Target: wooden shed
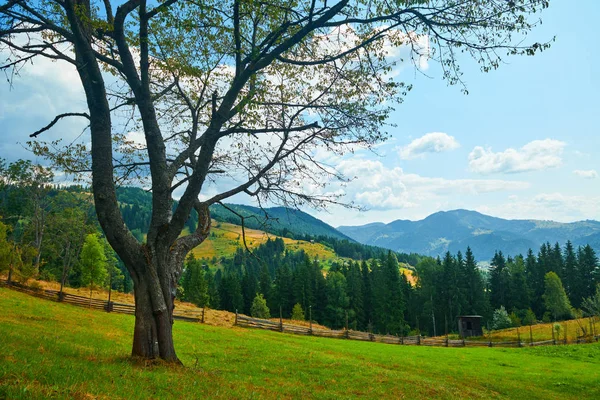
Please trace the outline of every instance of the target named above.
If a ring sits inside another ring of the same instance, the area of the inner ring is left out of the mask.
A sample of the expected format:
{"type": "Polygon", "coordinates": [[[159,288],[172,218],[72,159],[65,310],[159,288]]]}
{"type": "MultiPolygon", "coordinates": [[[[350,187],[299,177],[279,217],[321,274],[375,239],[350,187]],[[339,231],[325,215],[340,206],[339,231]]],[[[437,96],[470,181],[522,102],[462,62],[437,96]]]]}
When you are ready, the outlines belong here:
{"type": "Polygon", "coordinates": [[[482,325],[481,327],[482,316],[476,315],[467,315],[463,316],[458,316],[458,323],[459,333],[461,337],[483,336],[482,325]]]}

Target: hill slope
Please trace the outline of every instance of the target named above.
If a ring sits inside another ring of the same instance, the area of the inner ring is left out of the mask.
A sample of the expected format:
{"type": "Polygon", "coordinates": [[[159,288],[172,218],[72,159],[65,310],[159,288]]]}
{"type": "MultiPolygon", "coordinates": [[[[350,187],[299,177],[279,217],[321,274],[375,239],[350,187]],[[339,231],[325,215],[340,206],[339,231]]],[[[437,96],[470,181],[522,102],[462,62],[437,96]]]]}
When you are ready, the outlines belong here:
{"type": "MultiPolygon", "coordinates": [[[[241,221],[236,212],[244,217],[246,227],[260,230],[277,235],[293,238],[301,238],[305,236],[323,236],[352,241],[353,240],[324,222],[304,212],[283,207],[274,207],[262,209],[246,205],[228,204],[225,205],[236,213],[233,212],[218,204],[210,206],[211,217],[217,221],[240,225],[241,221]]],[[[118,199],[124,212],[124,220],[131,229],[140,229],[142,233],[146,232],[150,219],[152,199],[152,194],[136,187],[119,187],[117,192],[118,199]]],[[[198,218],[193,211],[189,227],[193,227],[198,218]]]]}
{"type": "MultiPolygon", "coordinates": [[[[289,237],[299,237],[307,235],[312,236],[325,236],[340,239],[353,240],[326,223],[304,212],[283,207],[273,207],[262,210],[259,208],[245,205],[227,204],[228,207],[244,217],[246,226],[254,229],[258,229],[278,235],[289,237]]],[[[217,204],[210,207],[211,216],[218,221],[229,222],[238,225],[241,223],[240,218],[227,209],[217,204]]]]}
{"type": "Polygon", "coordinates": [[[578,244],[600,245],[600,222],[588,220],[571,223],[561,223],[550,221],[528,220],[508,220],[485,215],[474,211],[460,210],[434,213],[421,221],[397,220],[388,224],[376,223],[360,226],[341,226],[337,229],[363,244],[379,246],[402,252],[413,252],[433,256],[442,255],[447,251],[455,253],[459,250],[464,251],[469,245],[478,259],[484,261],[490,259],[497,249],[509,255],[525,254],[529,248],[536,250],[544,241],[565,243],[568,239],[578,244]]]}
{"type": "MultiPolygon", "coordinates": [[[[241,226],[225,222],[213,221],[210,235],[203,243],[192,251],[196,258],[228,257],[234,254],[236,249],[244,246],[241,226]]],[[[287,250],[296,251],[303,250],[308,254],[311,259],[317,257],[321,260],[331,260],[337,258],[335,251],[331,248],[321,243],[313,243],[303,240],[298,240],[282,237],[287,250]]],[[[269,238],[273,239],[277,236],[271,235],[261,230],[251,229],[245,229],[246,243],[249,249],[253,249],[257,247],[262,243],[266,242],[269,238]]]]}
{"type": "Polygon", "coordinates": [[[580,399],[600,397],[600,348],[599,344],[537,348],[436,348],[416,346],[397,346],[374,343],[296,336],[274,332],[235,328],[224,328],[191,323],[174,323],[174,338],[179,356],[186,367],[170,367],[156,363],[137,363],[128,359],[134,320],[132,316],[111,314],[45,301],[0,287],[0,307],[6,312],[0,313],[0,398],[100,398],[123,399],[174,398],[188,399],[207,398],[223,399],[240,398],[308,398],[333,399],[354,397],[373,398],[540,398],[580,399]]]}

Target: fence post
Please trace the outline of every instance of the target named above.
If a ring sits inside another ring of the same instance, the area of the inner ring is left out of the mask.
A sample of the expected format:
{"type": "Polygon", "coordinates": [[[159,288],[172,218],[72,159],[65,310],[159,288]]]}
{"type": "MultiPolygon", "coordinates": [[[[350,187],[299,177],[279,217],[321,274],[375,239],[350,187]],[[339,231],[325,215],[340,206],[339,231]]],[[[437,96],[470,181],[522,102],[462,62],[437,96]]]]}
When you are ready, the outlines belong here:
{"type": "Polygon", "coordinates": [[[556,342],[554,329],[554,325],[552,323],[551,327],[552,335],[553,345],[556,345],[556,342]]]}
{"type": "Polygon", "coordinates": [[[417,337],[417,345],[421,345],[421,336],[420,333],[417,337]]]}
{"type": "Polygon", "coordinates": [[[567,334],[567,323],[565,323],[564,336],[564,344],[566,345],[568,343],[567,334]]]}
{"type": "Polygon", "coordinates": [[[205,323],[205,314],[206,308],[204,305],[202,312],[202,317],[201,322],[204,323],[205,323]]]}
{"type": "Polygon", "coordinates": [[[236,308],[235,320],[234,325],[238,325],[238,311],[236,308]]]}
{"type": "Polygon", "coordinates": [[[312,335],[312,305],[309,305],[309,335],[312,335]]]}
{"type": "Polygon", "coordinates": [[[349,338],[348,323],[348,312],[346,309],[345,316],[345,336],[347,340],[349,338]]]}
{"type": "Polygon", "coordinates": [[[522,345],[521,340],[519,327],[517,327],[518,344],[518,347],[522,347],[522,345]]]}
{"type": "Polygon", "coordinates": [[[283,332],[283,328],[282,315],[282,306],[280,306],[280,332],[283,332]]]}
{"type": "Polygon", "coordinates": [[[529,327],[530,333],[530,346],[533,346],[533,340],[532,331],[532,327],[530,323],[529,327]]]}

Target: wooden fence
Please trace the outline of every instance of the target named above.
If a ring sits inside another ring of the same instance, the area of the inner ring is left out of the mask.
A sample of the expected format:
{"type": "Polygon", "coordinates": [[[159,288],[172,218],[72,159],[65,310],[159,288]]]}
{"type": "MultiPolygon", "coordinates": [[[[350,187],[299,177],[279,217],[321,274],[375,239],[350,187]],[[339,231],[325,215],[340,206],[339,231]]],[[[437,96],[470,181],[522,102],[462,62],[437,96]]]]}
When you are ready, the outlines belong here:
{"type": "MultiPolygon", "coordinates": [[[[118,313],[135,315],[135,305],[104,300],[90,298],[53,290],[32,288],[28,286],[13,282],[0,281],[0,285],[32,296],[48,300],[70,304],[81,307],[118,313]]],[[[204,309],[194,312],[189,312],[185,314],[174,312],[173,319],[194,322],[204,322],[204,309]]]]}
{"type": "MultiPolygon", "coordinates": [[[[523,347],[548,345],[567,344],[567,339],[555,339],[539,341],[527,340],[521,340],[520,334],[516,341],[501,341],[483,338],[479,340],[451,339],[447,336],[443,338],[438,337],[432,338],[419,335],[415,336],[399,336],[374,334],[369,332],[356,331],[347,329],[337,330],[320,329],[312,328],[312,322],[309,327],[293,325],[284,323],[282,319],[278,322],[250,317],[236,313],[235,325],[247,328],[263,329],[287,333],[311,336],[376,342],[389,344],[406,345],[438,346],[443,347],[523,347]]],[[[589,335],[584,337],[578,337],[576,341],[569,342],[578,344],[599,341],[600,335],[589,335]]]]}
{"type": "MultiPolygon", "coordinates": [[[[236,313],[234,324],[241,327],[270,330],[287,333],[311,336],[376,342],[389,344],[435,346],[448,347],[521,347],[566,344],[570,343],[574,344],[587,343],[600,340],[600,334],[596,334],[594,323],[589,335],[577,337],[575,341],[567,342],[566,330],[564,334],[564,340],[553,336],[550,340],[534,341],[532,336],[527,340],[521,340],[520,334],[515,341],[501,341],[490,338],[482,338],[478,340],[451,339],[447,336],[443,338],[438,337],[406,336],[382,335],[346,329],[336,330],[313,328],[310,322],[308,327],[283,323],[281,318],[278,322],[250,317],[236,313]]],[[[135,314],[135,305],[95,299],[47,289],[36,289],[14,282],[0,281],[0,285],[8,288],[40,298],[57,302],[62,302],[81,307],[131,315],[135,314]]],[[[174,319],[193,322],[204,322],[204,309],[184,314],[174,312],[174,319]]]]}

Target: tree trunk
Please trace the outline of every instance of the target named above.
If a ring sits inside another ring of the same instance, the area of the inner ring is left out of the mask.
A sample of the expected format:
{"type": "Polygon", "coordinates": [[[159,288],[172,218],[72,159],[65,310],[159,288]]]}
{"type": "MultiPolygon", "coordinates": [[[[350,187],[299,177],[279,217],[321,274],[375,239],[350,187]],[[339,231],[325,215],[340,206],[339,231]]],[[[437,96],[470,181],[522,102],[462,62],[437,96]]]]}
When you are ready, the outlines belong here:
{"type": "Polygon", "coordinates": [[[9,265],[9,270],[7,279],[7,283],[10,284],[12,283],[13,265],[11,262],[9,265]]]}
{"type": "Polygon", "coordinates": [[[176,288],[176,277],[170,272],[177,269],[167,261],[164,265],[146,265],[144,269],[146,273],[133,276],[135,304],[135,323],[132,356],[152,359],[159,358],[169,362],[180,363],[175,351],[172,333],[174,302],[174,288],[176,288]]]}

